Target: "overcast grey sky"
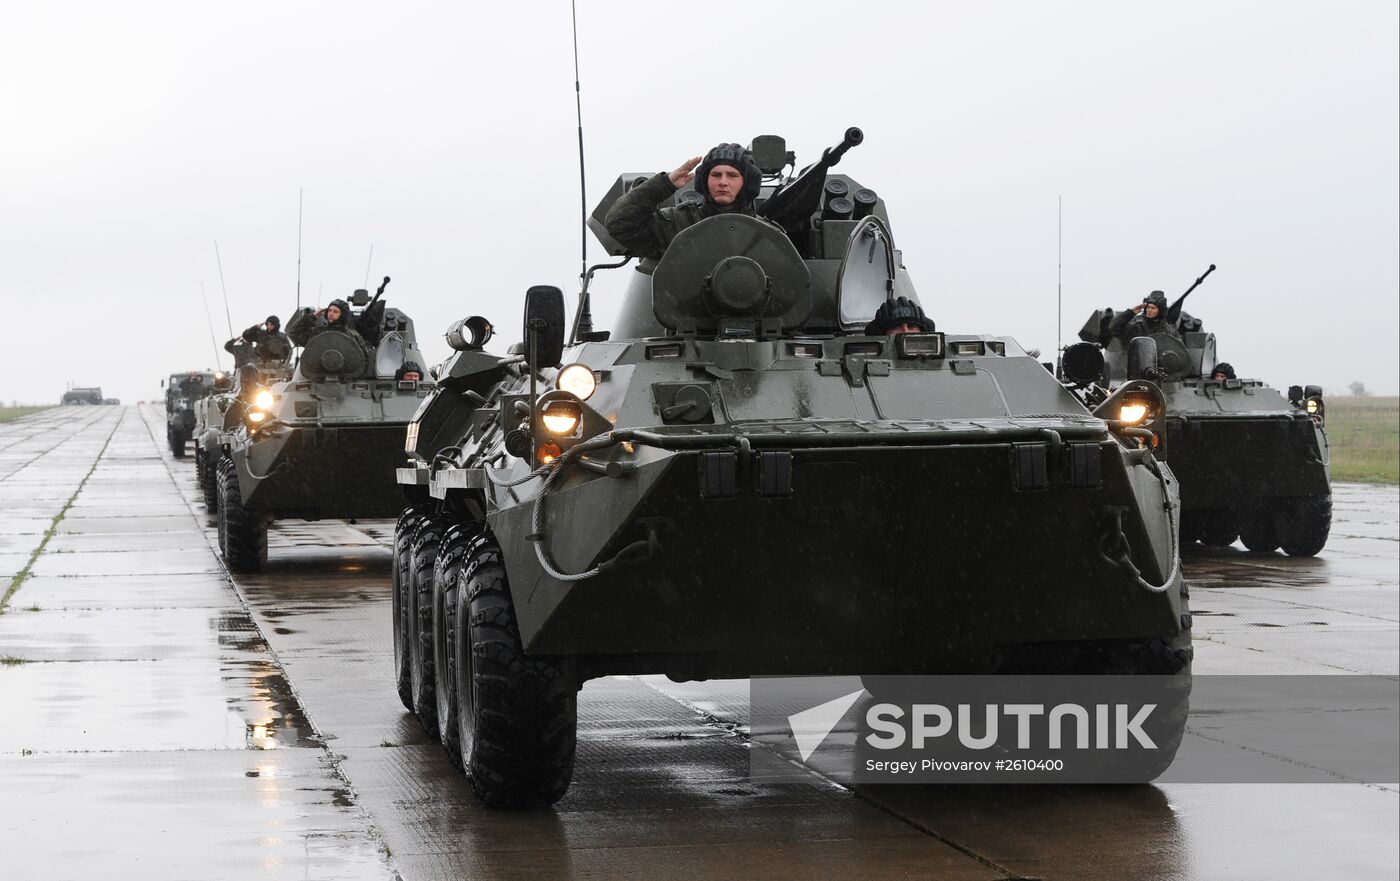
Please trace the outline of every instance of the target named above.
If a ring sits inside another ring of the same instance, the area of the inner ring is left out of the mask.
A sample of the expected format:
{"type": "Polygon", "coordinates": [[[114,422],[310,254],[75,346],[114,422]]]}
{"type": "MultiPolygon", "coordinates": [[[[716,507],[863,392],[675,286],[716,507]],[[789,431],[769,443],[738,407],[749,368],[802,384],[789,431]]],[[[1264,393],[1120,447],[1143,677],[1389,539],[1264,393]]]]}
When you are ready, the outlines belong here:
{"type": "MultiPolygon", "coordinates": [[[[698,4],[580,1],[579,28],[590,203],[623,171],[666,170],[717,142],[781,133],[804,164],[855,124],[868,138],[839,168],[887,199],[897,246],[940,330],[1008,334],[1048,352],[1055,345],[1056,199],[1064,195],[1064,333],[1067,342],[1093,307],[1130,305],[1154,287],[1175,296],[1213,261],[1220,268],[1189,301],[1240,373],[1281,385],[1316,382],[1339,394],[1355,379],[1380,393],[1397,393],[1400,271],[1400,22],[1394,0],[1319,2],[882,2],[698,4]]],[[[391,274],[390,302],[409,311],[432,361],[448,354],[441,332],[463,314],[486,314],[514,341],[524,288],[544,282],[578,290],[578,184],[569,6],[564,0],[507,4],[8,2],[0,34],[0,300],[6,308],[0,400],[55,401],[69,381],[130,400],[156,398],[164,374],[215,363],[199,287],[204,283],[220,344],[228,335],[213,242],[218,239],[235,330],[295,306],[298,187],[305,189],[302,302],[318,304],[362,285],[372,244],[372,279],[391,274]]],[[[605,328],[623,281],[601,278],[596,312],[605,328]]]]}

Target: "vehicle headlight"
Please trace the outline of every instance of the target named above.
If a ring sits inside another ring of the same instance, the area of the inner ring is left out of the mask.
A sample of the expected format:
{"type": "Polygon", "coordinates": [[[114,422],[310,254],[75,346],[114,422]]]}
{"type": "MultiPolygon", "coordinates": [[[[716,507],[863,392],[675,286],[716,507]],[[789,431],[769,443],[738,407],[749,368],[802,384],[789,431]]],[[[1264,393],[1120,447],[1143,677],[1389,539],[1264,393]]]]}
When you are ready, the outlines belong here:
{"type": "Polygon", "coordinates": [[[247,412],[246,417],[250,423],[261,423],[266,419],[267,415],[266,413],[255,410],[247,412]]]}
{"type": "Polygon", "coordinates": [[[261,410],[270,410],[274,402],[273,396],[270,391],[264,389],[257,392],[253,400],[253,406],[261,410]]]}
{"type": "Polygon", "coordinates": [[[540,420],[545,430],[551,434],[561,436],[573,434],[581,420],[581,407],[577,402],[562,400],[556,400],[546,403],[540,413],[540,420]]]}
{"type": "Polygon", "coordinates": [[[1317,399],[1313,398],[1306,401],[1306,410],[1309,415],[1314,415],[1318,413],[1320,408],[1320,403],[1317,399]]]}
{"type": "Polygon", "coordinates": [[[596,388],[596,378],[591,368],[583,364],[574,363],[566,366],[560,370],[556,377],[555,384],[558,389],[571,393],[581,401],[587,400],[594,392],[596,388]]]}
{"type": "Polygon", "coordinates": [[[1149,410],[1148,406],[1141,403],[1128,402],[1121,405],[1119,416],[1119,421],[1128,425],[1134,425],[1140,423],[1147,417],[1149,410]]]}

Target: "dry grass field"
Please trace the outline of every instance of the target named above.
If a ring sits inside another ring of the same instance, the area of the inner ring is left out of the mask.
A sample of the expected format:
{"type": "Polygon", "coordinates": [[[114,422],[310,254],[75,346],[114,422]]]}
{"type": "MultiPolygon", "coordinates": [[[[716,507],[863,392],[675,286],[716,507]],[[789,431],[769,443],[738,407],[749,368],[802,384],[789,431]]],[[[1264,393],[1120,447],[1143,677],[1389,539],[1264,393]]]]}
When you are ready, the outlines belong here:
{"type": "Polygon", "coordinates": [[[1395,484],[1400,481],[1400,397],[1326,397],[1326,429],[1331,449],[1331,472],[1333,480],[1340,481],[1395,484]]]}
{"type": "Polygon", "coordinates": [[[48,409],[53,405],[46,405],[44,406],[30,406],[8,407],[0,406],[0,423],[9,422],[27,415],[48,409]]]}

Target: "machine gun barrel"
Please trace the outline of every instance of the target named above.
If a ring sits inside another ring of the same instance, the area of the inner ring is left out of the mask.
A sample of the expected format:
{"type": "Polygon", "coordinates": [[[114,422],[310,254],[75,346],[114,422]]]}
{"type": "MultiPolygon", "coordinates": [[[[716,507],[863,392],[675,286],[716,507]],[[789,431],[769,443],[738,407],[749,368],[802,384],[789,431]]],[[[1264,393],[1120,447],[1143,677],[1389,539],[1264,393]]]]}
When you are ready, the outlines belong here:
{"type": "Polygon", "coordinates": [[[759,210],[759,215],[781,226],[791,234],[802,230],[808,218],[818,210],[828,171],[838,163],[847,150],[863,142],[863,132],[854,126],[847,129],[841,142],[834,147],[824,150],[822,157],[795,179],[772,195],[759,210]]]}
{"type": "Polygon", "coordinates": [[[362,314],[369,311],[380,299],[385,289],[391,280],[389,276],[385,276],[381,284],[376,291],[375,295],[362,311],[362,314]]]}
{"type": "Polygon", "coordinates": [[[1182,310],[1182,306],[1187,296],[1195,290],[1216,268],[1215,264],[1211,264],[1205,272],[1181,295],[1170,305],[1167,311],[1167,320],[1174,325],[1179,318],[1182,310]]]}

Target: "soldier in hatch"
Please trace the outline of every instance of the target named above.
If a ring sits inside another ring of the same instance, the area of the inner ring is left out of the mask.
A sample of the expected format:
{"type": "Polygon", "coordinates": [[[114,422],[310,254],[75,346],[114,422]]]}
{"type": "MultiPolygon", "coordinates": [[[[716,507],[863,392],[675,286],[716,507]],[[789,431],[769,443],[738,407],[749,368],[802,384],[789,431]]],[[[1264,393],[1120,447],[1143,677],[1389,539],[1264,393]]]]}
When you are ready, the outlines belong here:
{"type": "Polygon", "coordinates": [[[334,299],[323,309],[314,311],[308,306],[295,314],[289,322],[287,334],[296,345],[305,346],[312,337],[323,332],[330,331],[343,332],[363,341],[353,324],[350,307],[345,300],[334,299]]]}
{"type": "Polygon", "coordinates": [[[931,331],[933,326],[919,304],[906,297],[897,297],[886,301],[880,306],[872,321],[868,323],[864,331],[866,336],[888,335],[892,336],[904,333],[921,333],[931,331]]]}
{"type": "Polygon", "coordinates": [[[1180,334],[1174,325],[1167,317],[1168,307],[1166,297],[1162,291],[1152,291],[1140,304],[1119,313],[1115,316],[1110,327],[1110,334],[1122,339],[1125,343],[1138,336],[1150,336],[1161,333],[1180,338],[1180,334]]]}
{"type": "Polygon", "coordinates": [[[269,315],[262,324],[253,326],[242,332],[241,339],[253,345],[253,354],[259,364],[287,361],[291,357],[292,345],[287,335],[280,332],[280,319],[275,315],[269,315]]]}
{"type": "Polygon", "coordinates": [[[659,259],[680,231],[708,217],[731,213],[754,215],[754,202],[762,187],[762,174],[750,151],[736,143],[717,145],[703,157],[693,157],[670,173],[660,173],[632,188],[615,202],[608,212],[605,223],[608,233],[636,257],[659,259]],[[657,208],[659,204],[693,181],[697,181],[696,190],[703,197],[699,203],[657,208]]]}

